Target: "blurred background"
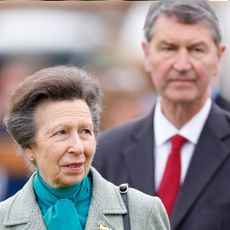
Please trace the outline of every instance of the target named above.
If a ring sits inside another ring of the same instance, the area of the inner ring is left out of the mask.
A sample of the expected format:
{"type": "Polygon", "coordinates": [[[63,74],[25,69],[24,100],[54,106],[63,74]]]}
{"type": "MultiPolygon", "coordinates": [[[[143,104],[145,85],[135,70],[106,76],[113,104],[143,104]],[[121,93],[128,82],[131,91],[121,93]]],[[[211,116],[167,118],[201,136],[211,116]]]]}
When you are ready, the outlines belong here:
{"type": "MultiPolygon", "coordinates": [[[[143,37],[142,29],[147,11],[151,2],[143,1],[61,1],[57,2],[47,1],[6,1],[0,3],[0,201],[14,194],[26,181],[27,171],[22,157],[15,154],[16,147],[7,134],[1,122],[7,110],[11,93],[23,78],[41,68],[59,64],[67,64],[79,66],[93,74],[100,82],[104,93],[103,110],[101,125],[101,130],[132,120],[144,115],[150,111],[156,97],[156,93],[148,75],[144,72],[141,44],[143,37]]],[[[213,82],[213,90],[215,97],[219,92],[225,100],[230,100],[229,82],[230,60],[228,48],[223,61],[223,68],[220,78],[213,82]]],[[[223,25],[224,41],[229,47],[230,41],[229,19],[230,3],[225,1],[211,1],[223,25]]]]}

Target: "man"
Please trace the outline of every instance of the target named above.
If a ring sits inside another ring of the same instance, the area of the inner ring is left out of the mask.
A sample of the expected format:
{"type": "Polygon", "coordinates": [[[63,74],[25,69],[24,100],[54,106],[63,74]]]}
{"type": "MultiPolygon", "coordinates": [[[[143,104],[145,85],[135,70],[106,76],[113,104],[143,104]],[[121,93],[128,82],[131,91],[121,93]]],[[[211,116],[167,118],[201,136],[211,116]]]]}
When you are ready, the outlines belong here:
{"type": "MultiPolygon", "coordinates": [[[[168,158],[171,146],[170,138],[179,133],[186,141],[178,151],[181,162],[179,178],[179,187],[171,210],[166,208],[169,214],[173,230],[230,230],[230,185],[229,181],[230,169],[230,115],[213,103],[210,98],[210,87],[212,78],[218,76],[221,58],[226,48],[221,44],[221,34],[218,20],[212,8],[207,0],[164,0],[159,2],[153,2],[148,12],[144,28],[146,40],[142,43],[145,59],[145,68],[150,74],[155,87],[159,94],[159,97],[152,112],[146,117],[123,126],[113,128],[103,133],[99,138],[96,156],[94,162],[95,167],[108,179],[117,184],[127,182],[131,186],[151,195],[162,195],[161,188],[168,166],[168,158]]],[[[175,183],[173,183],[163,192],[170,197],[175,183]]],[[[175,179],[177,173],[171,170],[171,180],[175,179]]],[[[170,185],[170,179],[165,183],[170,185]]]]}

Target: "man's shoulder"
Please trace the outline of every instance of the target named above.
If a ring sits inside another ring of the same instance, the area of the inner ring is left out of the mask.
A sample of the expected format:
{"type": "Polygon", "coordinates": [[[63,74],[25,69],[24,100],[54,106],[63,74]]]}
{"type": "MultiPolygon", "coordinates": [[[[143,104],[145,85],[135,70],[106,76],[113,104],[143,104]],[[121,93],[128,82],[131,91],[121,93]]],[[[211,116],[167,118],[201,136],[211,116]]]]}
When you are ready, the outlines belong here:
{"type": "Polygon", "coordinates": [[[225,109],[224,109],[218,105],[214,103],[213,104],[209,118],[210,117],[214,119],[218,119],[216,118],[221,119],[219,118],[225,119],[223,120],[230,124],[230,111],[229,111],[225,109]]]}
{"type": "Polygon", "coordinates": [[[115,137],[119,139],[123,138],[126,136],[128,136],[133,133],[138,131],[146,125],[148,124],[149,127],[150,123],[149,125],[150,119],[150,115],[148,115],[138,119],[130,121],[130,122],[112,127],[105,130],[99,134],[98,140],[99,142],[106,138],[107,139],[112,138],[110,137],[115,137]]]}
{"type": "Polygon", "coordinates": [[[118,125],[108,128],[104,130],[99,134],[99,138],[97,139],[101,140],[99,139],[110,136],[119,135],[122,133],[122,134],[130,132],[136,125],[137,125],[138,121],[132,121],[127,123],[119,125],[118,125]]]}
{"type": "Polygon", "coordinates": [[[134,143],[137,137],[141,133],[143,129],[147,130],[143,127],[146,122],[147,124],[145,125],[150,127],[149,120],[148,116],[147,116],[137,120],[129,122],[129,123],[110,128],[100,133],[97,140],[97,150],[94,158],[93,165],[101,172],[103,176],[105,176],[100,169],[100,164],[102,168],[107,167],[111,167],[114,163],[115,159],[118,161],[120,161],[121,154],[123,149],[127,149],[126,148],[134,143]],[[109,164],[113,164],[111,165],[109,166],[109,164]]]}
{"type": "Polygon", "coordinates": [[[218,94],[215,100],[215,103],[220,107],[225,110],[230,111],[230,101],[226,99],[225,100],[225,96],[224,98],[221,94],[218,94]]]}

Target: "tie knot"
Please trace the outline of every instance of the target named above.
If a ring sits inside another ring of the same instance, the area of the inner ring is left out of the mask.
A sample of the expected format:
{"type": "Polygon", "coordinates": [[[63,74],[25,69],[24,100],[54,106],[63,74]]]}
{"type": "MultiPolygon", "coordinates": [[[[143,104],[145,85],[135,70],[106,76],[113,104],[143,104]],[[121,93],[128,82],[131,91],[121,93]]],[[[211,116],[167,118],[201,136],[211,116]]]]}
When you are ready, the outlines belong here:
{"type": "Polygon", "coordinates": [[[172,145],[172,149],[175,149],[180,150],[183,144],[187,142],[187,139],[182,136],[177,134],[178,135],[176,135],[171,138],[172,145]]]}

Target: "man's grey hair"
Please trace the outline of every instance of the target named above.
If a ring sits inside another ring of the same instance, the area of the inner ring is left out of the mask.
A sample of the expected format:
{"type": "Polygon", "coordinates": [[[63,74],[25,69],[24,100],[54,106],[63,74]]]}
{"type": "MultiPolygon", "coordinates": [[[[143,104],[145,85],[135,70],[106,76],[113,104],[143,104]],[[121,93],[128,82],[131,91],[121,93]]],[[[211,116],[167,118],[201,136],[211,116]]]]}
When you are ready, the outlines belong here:
{"type": "Polygon", "coordinates": [[[222,40],[222,36],[221,31],[219,20],[214,10],[210,4],[208,0],[160,0],[162,1],[153,2],[150,7],[147,14],[144,26],[144,32],[145,38],[149,43],[152,38],[155,24],[158,18],[162,15],[169,17],[175,17],[179,22],[187,24],[202,23],[210,29],[213,40],[217,47],[219,46],[222,40]]]}

